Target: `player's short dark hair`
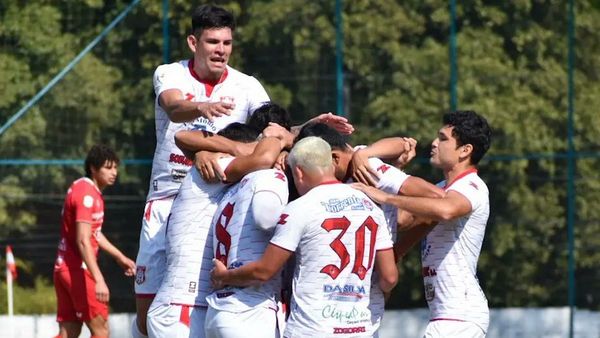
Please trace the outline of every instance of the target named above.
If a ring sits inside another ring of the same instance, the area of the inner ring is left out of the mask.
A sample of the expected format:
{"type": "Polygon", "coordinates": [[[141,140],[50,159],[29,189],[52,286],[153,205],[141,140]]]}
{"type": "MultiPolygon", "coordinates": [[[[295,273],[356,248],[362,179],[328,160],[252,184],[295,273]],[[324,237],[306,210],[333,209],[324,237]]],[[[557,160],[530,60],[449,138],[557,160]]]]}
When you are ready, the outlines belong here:
{"type": "Polygon", "coordinates": [[[115,163],[117,166],[121,161],[116,153],[113,149],[103,144],[97,144],[92,146],[87,155],[84,164],[85,169],[85,173],[87,177],[91,177],[92,173],[92,168],[97,170],[103,167],[107,163],[115,163]]]}
{"type": "Polygon", "coordinates": [[[295,143],[302,139],[310,136],[314,136],[319,137],[326,141],[330,146],[334,150],[340,150],[344,151],[348,150],[348,141],[347,137],[343,135],[335,129],[323,123],[309,123],[302,127],[297,136],[294,142],[295,143]]]}
{"type": "Polygon", "coordinates": [[[491,130],[486,119],[475,112],[466,110],[467,111],[457,111],[446,113],[443,117],[443,124],[449,126],[453,126],[452,136],[456,139],[459,146],[467,144],[471,144],[473,147],[473,151],[471,157],[471,163],[475,165],[481,160],[490,147],[491,141],[491,130]]]}
{"type": "Polygon", "coordinates": [[[235,29],[235,20],[233,14],[225,9],[217,6],[208,4],[199,6],[192,12],[192,34],[200,34],[205,29],[231,28],[232,33],[235,29]]]}
{"type": "Polygon", "coordinates": [[[260,133],[269,125],[269,122],[277,123],[284,128],[289,131],[291,128],[291,117],[288,111],[284,108],[275,103],[264,103],[261,107],[260,107],[255,110],[248,120],[247,125],[251,126],[260,133]]]}
{"type": "Polygon", "coordinates": [[[247,125],[237,122],[230,124],[226,127],[218,132],[217,134],[221,136],[225,137],[231,140],[239,142],[248,143],[252,142],[256,140],[259,134],[255,129],[247,125]]]}

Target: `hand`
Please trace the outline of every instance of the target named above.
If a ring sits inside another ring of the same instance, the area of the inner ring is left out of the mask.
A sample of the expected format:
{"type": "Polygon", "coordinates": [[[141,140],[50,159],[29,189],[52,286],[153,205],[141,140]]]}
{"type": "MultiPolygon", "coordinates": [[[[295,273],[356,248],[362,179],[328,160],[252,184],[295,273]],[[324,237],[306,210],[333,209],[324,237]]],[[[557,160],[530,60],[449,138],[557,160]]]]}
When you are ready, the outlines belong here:
{"type": "Polygon", "coordinates": [[[135,275],[136,271],[136,266],[134,261],[123,255],[117,259],[117,262],[120,267],[124,270],[124,274],[129,277],[131,277],[135,275]]]}
{"type": "Polygon", "coordinates": [[[109,301],[110,295],[109,290],[104,280],[103,280],[96,282],[95,288],[95,292],[97,300],[103,303],[108,303],[109,301]]]}
{"type": "Polygon", "coordinates": [[[315,123],[323,123],[335,129],[339,132],[343,134],[350,134],[354,131],[354,127],[348,121],[345,117],[339,116],[330,112],[328,113],[323,113],[314,118],[310,119],[308,123],[314,122],[315,123]]]}
{"type": "Polygon", "coordinates": [[[368,157],[364,155],[364,152],[359,149],[353,153],[352,158],[349,164],[349,169],[355,182],[359,182],[368,185],[375,186],[377,185],[378,177],[377,171],[372,169],[369,163],[368,157]]]}
{"type": "Polygon", "coordinates": [[[211,122],[215,117],[219,117],[225,115],[230,115],[235,106],[233,103],[220,101],[221,102],[212,102],[214,103],[206,102],[200,103],[197,107],[198,111],[200,111],[201,115],[210,120],[211,122]]]}
{"type": "Polygon", "coordinates": [[[217,289],[221,289],[224,287],[223,278],[224,278],[227,271],[227,269],[225,265],[221,261],[217,259],[213,259],[214,268],[211,271],[211,281],[214,289],[219,290],[217,289]]]}
{"type": "Polygon", "coordinates": [[[376,188],[362,184],[363,183],[354,183],[350,185],[356,189],[363,192],[375,202],[379,204],[384,204],[387,198],[388,194],[376,188]]]}
{"type": "Polygon", "coordinates": [[[292,147],[294,139],[294,135],[290,132],[276,123],[270,122],[268,127],[265,128],[262,132],[263,137],[274,137],[280,139],[282,142],[282,148],[292,147]]]}
{"type": "Polygon", "coordinates": [[[285,172],[286,167],[287,157],[289,154],[289,152],[284,150],[278,156],[277,160],[275,161],[274,168],[285,172]]]}
{"type": "Polygon", "coordinates": [[[227,180],[224,172],[218,163],[218,159],[222,157],[222,153],[216,153],[204,151],[199,151],[195,155],[194,163],[199,172],[201,176],[206,182],[211,183],[215,183],[227,180]]]}
{"type": "Polygon", "coordinates": [[[394,161],[393,165],[398,168],[401,169],[405,167],[416,155],[416,147],[417,143],[416,139],[404,137],[405,145],[403,154],[399,158],[394,161]]]}

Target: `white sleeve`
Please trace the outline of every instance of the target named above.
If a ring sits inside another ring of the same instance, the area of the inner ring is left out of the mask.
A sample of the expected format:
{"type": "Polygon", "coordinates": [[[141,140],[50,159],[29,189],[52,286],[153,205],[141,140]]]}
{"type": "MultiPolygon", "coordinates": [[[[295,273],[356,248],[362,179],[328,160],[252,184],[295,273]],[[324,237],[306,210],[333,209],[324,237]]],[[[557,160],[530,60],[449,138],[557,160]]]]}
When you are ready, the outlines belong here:
{"type": "Polygon", "coordinates": [[[254,191],[254,195],[252,201],[251,208],[256,225],[261,229],[265,231],[273,230],[285,205],[287,204],[289,195],[287,178],[283,172],[278,170],[267,170],[261,172],[261,176],[257,181],[254,191]]]}
{"type": "Polygon", "coordinates": [[[181,89],[179,84],[184,82],[182,79],[180,66],[177,62],[173,64],[167,64],[159,66],[154,72],[153,83],[157,100],[161,93],[169,89],[181,89]]]}
{"type": "Polygon", "coordinates": [[[256,109],[260,107],[266,103],[270,101],[270,99],[267,93],[264,88],[256,78],[250,77],[248,89],[248,109],[249,115],[252,115],[256,109]]]}
{"type": "Polygon", "coordinates": [[[307,221],[306,212],[296,208],[294,208],[294,202],[285,207],[280,216],[276,226],[274,235],[271,239],[270,243],[286,250],[294,252],[297,248],[305,231],[305,226],[310,223],[307,221]]]}
{"type": "Polygon", "coordinates": [[[396,195],[398,194],[403,184],[406,180],[410,176],[398,169],[392,166],[385,163],[377,158],[369,158],[369,163],[372,169],[377,172],[378,176],[377,188],[385,192],[396,195]]]}
{"type": "MultiPolygon", "coordinates": [[[[228,156],[229,157],[223,157],[218,159],[217,162],[219,166],[222,170],[224,172],[231,163],[232,163],[235,158],[236,157],[232,157],[228,156]]],[[[221,177],[218,178],[222,181],[223,181],[223,178],[221,177]]]]}
{"type": "Polygon", "coordinates": [[[469,201],[471,205],[471,211],[475,210],[481,205],[483,200],[482,193],[483,193],[479,186],[478,182],[476,182],[467,177],[466,177],[451,185],[448,191],[455,191],[466,197],[469,201]]]}
{"type": "Polygon", "coordinates": [[[376,241],[375,250],[384,250],[388,249],[393,248],[393,244],[392,237],[389,230],[384,216],[382,211],[378,210],[376,217],[373,218],[376,223],[377,223],[378,227],[377,226],[376,241]]]}

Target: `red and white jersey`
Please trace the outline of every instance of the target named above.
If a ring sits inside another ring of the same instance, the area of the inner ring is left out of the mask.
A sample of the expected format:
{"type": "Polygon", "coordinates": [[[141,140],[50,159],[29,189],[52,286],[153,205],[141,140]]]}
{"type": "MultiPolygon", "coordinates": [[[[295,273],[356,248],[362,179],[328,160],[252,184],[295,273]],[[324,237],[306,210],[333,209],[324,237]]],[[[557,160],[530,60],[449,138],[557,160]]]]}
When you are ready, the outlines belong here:
{"type": "MultiPolygon", "coordinates": [[[[230,269],[234,269],[261,258],[273,234],[274,226],[270,231],[266,231],[257,226],[252,210],[253,200],[257,193],[273,193],[281,202],[280,207],[288,203],[288,184],[286,176],[282,171],[274,169],[266,169],[247,174],[241,181],[229,189],[221,201],[213,219],[213,243],[214,257],[220,260],[230,269]]],[[[208,305],[217,310],[233,312],[243,312],[258,306],[269,307],[277,310],[277,300],[281,292],[281,278],[278,273],[274,278],[258,286],[238,287],[228,287],[213,292],[207,298],[208,305]]]]}
{"type": "MultiPolygon", "coordinates": [[[[385,163],[379,159],[371,157],[369,160],[370,167],[378,173],[376,188],[393,195],[399,194],[400,188],[409,176],[398,168],[385,163]]],[[[385,298],[383,292],[379,286],[377,275],[374,272],[373,277],[370,301],[370,308],[375,329],[378,329],[385,310],[385,298]]],[[[397,235],[397,222],[398,208],[390,204],[384,204],[380,206],[385,215],[387,227],[393,241],[395,242],[397,235]]],[[[358,146],[353,149],[357,150],[365,146],[358,146]]]]}
{"type": "Polygon", "coordinates": [[[61,236],[58,248],[57,257],[55,263],[55,270],[81,268],[86,268],[76,244],[76,239],[77,235],[76,226],[76,222],[82,222],[90,224],[92,232],[92,236],[90,242],[97,257],[99,247],[97,238],[100,234],[104,218],[104,201],[101,192],[92,180],[86,177],[75,180],[68,190],[65,199],[62,211],[61,230],[61,236]]]}
{"type": "Polygon", "coordinates": [[[424,279],[425,295],[429,305],[431,320],[459,320],[473,322],[482,327],[485,332],[489,323],[489,311],[486,297],[480,287],[476,275],[477,263],[481,249],[489,213],[489,190],[474,168],[462,174],[453,182],[448,185],[445,180],[437,185],[448,191],[456,191],[468,199],[472,208],[469,214],[450,221],[440,222],[428,235],[422,242],[421,250],[422,260],[422,274],[424,279]]]}
{"type": "MultiPolygon", "coordinates": [[[[172,205],[166,228],[166,273],[154,300],[157,304],[194,305],[206,305],[205,298],[210,291],[210,271],[212,267],[212,243],[209,232],[212,219],[216,209],[227,187],[224,183],[208,183],[202,179],[198,171],[194,169],[186,176],[172,205]],[[206,278],[201,278],[201,271],[205,271],[203,276],[206,278]]],[[[233,157],[219,159],[219,165],[224,169],[232,161],[233,157]]]]}
{"type": "Polygon", "coordinates": [[[193,60],[183,60],[178,62],[159,66],[154,73],[154,88],[156,96],[155,105],[155,124],[157,144],[153,160],[151,179],[147,200],[159,199],[176,194],[183,179],[189,170],[192,164],[183,154],[175,144],[174,136],[177,131],[184,130],[202,130],[215,133],[234,122],[244,123],[253,112],[263,104],[269,101],[269,97],[260,83],[253,77],[244,74],[228,66],[219,83],[213,86],[200,81],[193,70],[193,60]],[[161,93],[170,89],[179,89],[187,100],[195,102],[218,102],[222,100],[235,103],[235,107],[229,116],[215,117],[212,122],[203,117],[184,123],[175,123],[170,120],[166,112],[160,105],[158,99],[161,93]]]}
{"type": "Polygon", "coordinates": [[[315,187],[303,196],[288,204],[281,215],[271,243],[284,249],[296,252],[296,263],[293,281],[293,293],[290,316],[286,325],[285,336],[296,337],[371,337],[374,333],[369,305],[371,280],[376,250],[391,250],[393,245],[383,213],[365,194],[339,182],[333,182],[315,187]]]}

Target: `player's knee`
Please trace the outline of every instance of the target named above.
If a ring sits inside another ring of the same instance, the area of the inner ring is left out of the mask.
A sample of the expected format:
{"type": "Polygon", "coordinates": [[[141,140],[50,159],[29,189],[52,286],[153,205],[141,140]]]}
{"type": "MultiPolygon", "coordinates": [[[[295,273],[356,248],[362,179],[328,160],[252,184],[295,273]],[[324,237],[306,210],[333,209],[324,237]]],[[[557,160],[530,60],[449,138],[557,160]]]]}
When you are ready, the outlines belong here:
{"type": "Polygon", "coordinates": [[[145,320],[144,322],[144,326],[140,328],[140,324],[138,321],[137,316],[132,320],[131,333],[133,338],[147,338],[147,332],[141,332],[143,327],[143,331],[147,331],[146,329],[145,320]]]}
{"type": "Polygon", "coordinates": [[[109,328],[107,319],[103,318],[103,317],[99,315],[86,322],[86,323],[91,333],[92,338],[93,337],[108,337],[109,335],[109,328]]]}

